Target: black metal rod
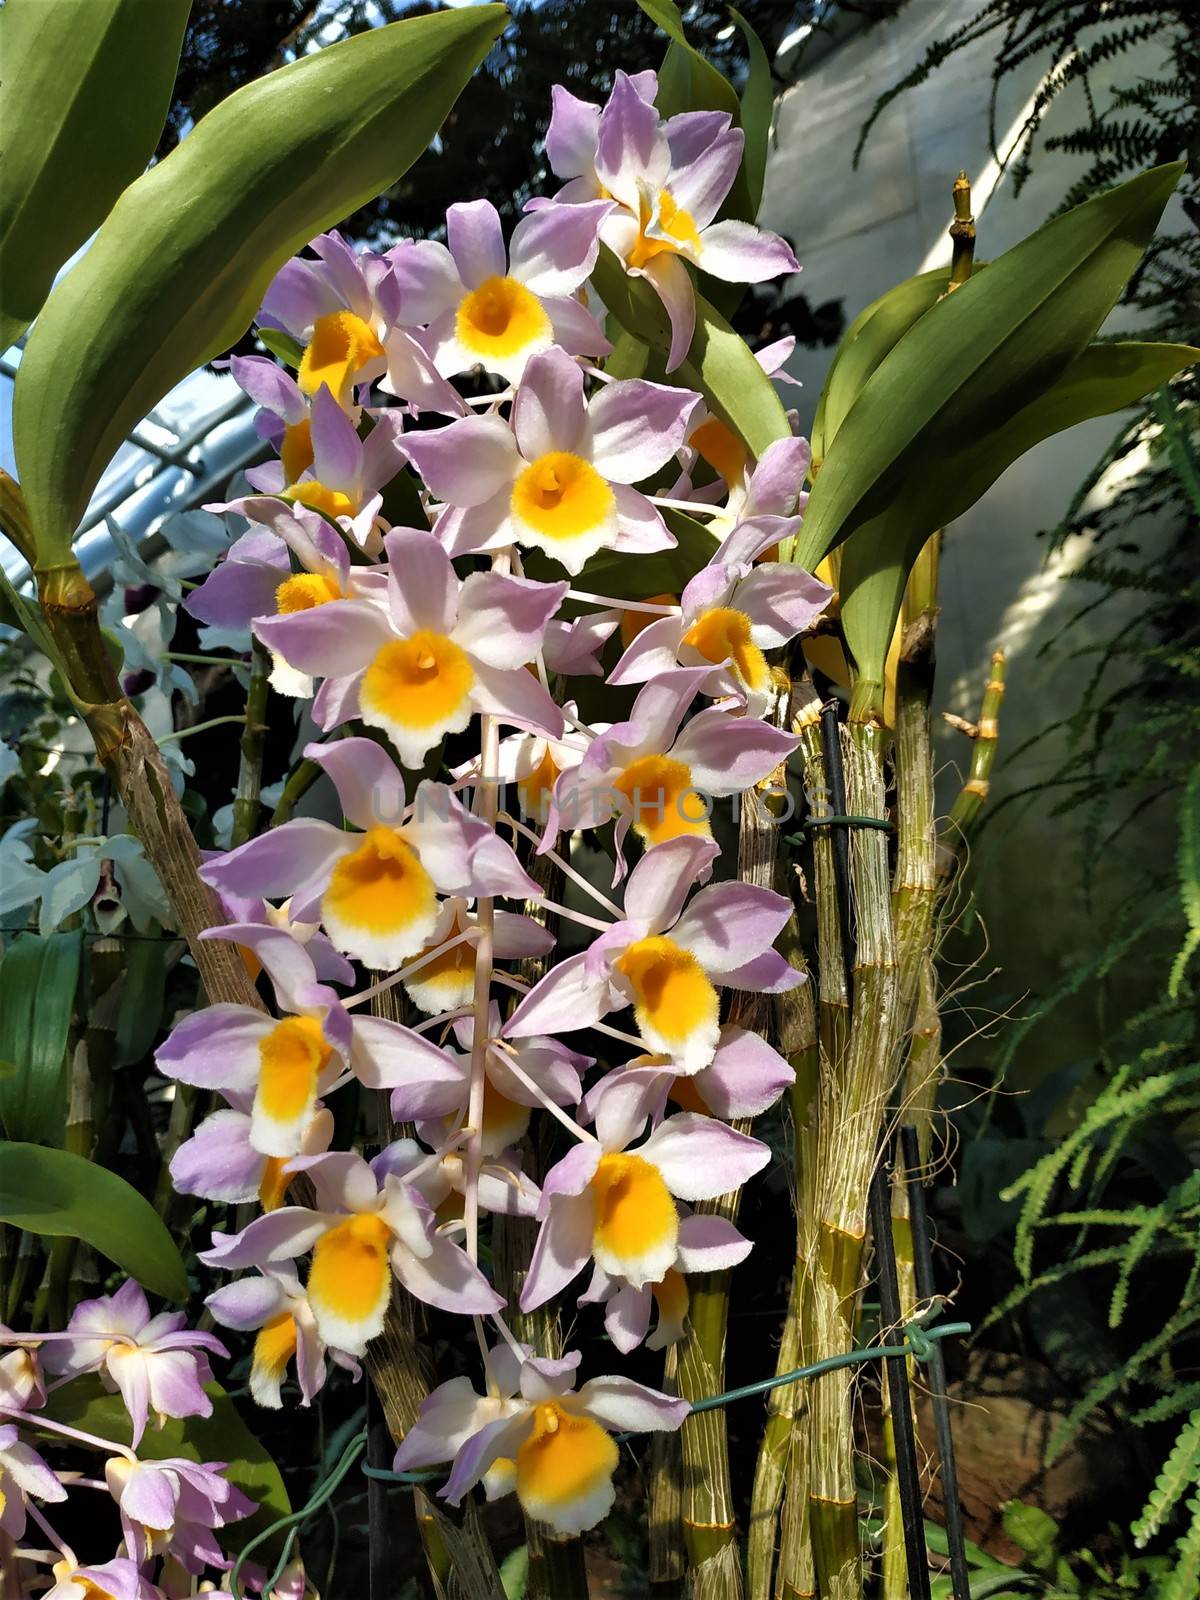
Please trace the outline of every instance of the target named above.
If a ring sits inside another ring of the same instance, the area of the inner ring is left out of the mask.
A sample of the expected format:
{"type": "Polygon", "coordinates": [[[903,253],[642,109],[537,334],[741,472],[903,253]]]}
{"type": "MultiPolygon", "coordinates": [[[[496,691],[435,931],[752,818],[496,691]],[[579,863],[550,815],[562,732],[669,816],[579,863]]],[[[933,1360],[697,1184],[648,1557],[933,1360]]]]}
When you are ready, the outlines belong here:
{"type": "MultiPolygon", "coordinates": [[[[888,1356],[885,1363],[892,1422],[894,1455],[911,1600],[930,1600],[931,1592],[914,1424],[906,1357],[888,1356]]],[[[869,1208],[876,1260],[883,1327],[899,1327],[903,1325],[892,1226],[888,1170],[891,1144],[886,1141],[880,1151],[869,1187],[869,1208]]],[[[848,823],[832,826],[833,859],[848,1004],[853,1018],[854,978],[857,956],[852,904],[848,823]]],[[[839,705],[836,700],[824,704],[821,713],[821,739],[827,779],[834,814],[848,814],[840,740],[839,705]]]]}
{"type": "MultiPolygon", "coordinates": [[[[392,1558],[389,1514],[387,1504],[388,1483],[374,1477],[367,1478],[369,1600],[388,1600],[394,1594],[397,1568],[392,1558]]],[[[367,1444],[367,1461],[373,1468],[390,1468],[395,1449],[372,1384],[367,1383],[366,1388],[367,1444]]]]}
{"type": "MultiPolygon", "coordinates": [[[[944,1356],[939,1342],[932,1349],[926,1363],[943,1488],[944,1515],[954,1600],[970,1600],[970,1588],[961,1505],[959,1495],[951,1416],[947,1394],[944,1356]]],[[[922,1301],[932,1300],[937,1293],[932,1253],[932,1239],[923,1183],[920,1176],[920,1152],[916,1128],[906,1125],[899,1130],[906,1178],[914,1253],[914,1269],[917,1291],[922,1301]]]]}
{"type": "MultiPolygon", "coordinates": [[[[929,1600],[931,1591],[915,1435],[906,1357],[887,1356],[885,1362],[892,1423],[894,1455],[910,1593],[914,1600],[929,1600]]],[[[886,1329],[903,1325],[893,1238],[887,1160],[888,1150],[885,1146],[871,1180],[869,1195],[882,1323],[886,1329]]]]}

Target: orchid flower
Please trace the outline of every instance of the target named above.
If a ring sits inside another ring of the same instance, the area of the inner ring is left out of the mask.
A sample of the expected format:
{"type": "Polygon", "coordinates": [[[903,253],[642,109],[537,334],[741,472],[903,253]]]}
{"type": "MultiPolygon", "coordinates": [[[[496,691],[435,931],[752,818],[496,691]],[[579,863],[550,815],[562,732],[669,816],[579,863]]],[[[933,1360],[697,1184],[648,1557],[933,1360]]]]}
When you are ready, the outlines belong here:
{"type": "Polygon", "coordinates": [[[329,232],[310,242],[318,260],[293,258],[280,269],[267,290],[258,319],[259,326],[281,329],[305,346],[296,378],[300,393],[313,396],[325,384],[342,407],[351,407],[356,388],[379,378],[386,391],[420,407],[456,413],[462,410],[462,400],[437,372],[419,342],[385,315],[375,293],[388,272],[387,262],[369,251],[357,256],[337,232],[329,232]]]}
{"type": "Polygon", "coordinates": [[[512,851],[483,821],[470,815],[447,787],[425,780],[418,786],[412,807],[406,810],[403,775],[381,748],[368,738],[347,738],[330,745],[307,745],[305,755],[319,762],[334,781],[347,822],[364,831],[352,834],[319,819],[295,819],[203,865],[199,875],[220,892],[275,898],[291,894],[294,917],[303,922],[318,917],[336,946],[371,966],[391,971],[426,945],[441,918],[438,894],[472,897],[497,895],[536,900],[541,894],[512,851]]]}
{"type": "Polygon", "coordinates": [[[292,1168],[307,1172],[316,1190],[318,1208],[287,1206],[254,1219],[237,1236],[214,1232],[212,1248],[200,1256],[205,1263],[230,1269],[257,1266],[264,1269],[313,1250],[306,1291],[319,1334],[326,1344],[358,1357],[381,1331],[391,1292],[392,1273],[417,1298],[442,1309],[469,1315],[487,1315],[504,1303],[465,1253],[436,1230],[432,1210],[414,1186],[352,1152],[296,1158],[292,1168]]]}
{"type": "Polygon", "coordinates": [[[731,881],[702,888],[684,909],[688,891],[718,852],[712,841],[684,836],[646,853],[631,872],[625,892],[625,916],[583,951],[557,964],[522,1000],[508,1021],[506,1032],[511,1039],[587,1028],[612,1012],[633,1004],[639,1035],[651,1051],[667,1057],[677,1075],[690,1076],[711,1064],[720,1038],[718,986],[777,994],[804,981],[771,946],[791,914],[791,901],[764,887],[731,881]]]}
{"type": "Polygon", "coordinates": [[[36,1449],[20,1440],[16,1423],[0,1422],[0,1530],[14,1540],[19,1540],[24,1534],[26,1522],[26,1501],[29,1496],[48,1502],[60,1502],[67,1498],[67,1491],[36,1449]]]}
{"type": "Polygon", "coordinates": [[[573,355],[599,357],[612,349],[597,321],[575,297],[595,265],[601,224],[612,209],[611,201],[568,207],[548,207],[525,217],[516,227],[506,253],[498,213],[488,200],[454,204],[446,211],[447,243],[403,241],[386,255],[392,275],[379,286],[381,304],[394,307],[397,322],[430,324],[420,339],[445,377],[480,366],[517,383],[529,358],[556,345],[573,355]]]}
{"type": "Polygon", "coordinates": [[[548,671],[564,676],[603,676],[603,669],[597,654],[620,625],[621,613],[614,609],[584,615],[568,621],[552,621],[548,626],[543,646],[543,658],[548,671]]]}
{"type": "Polygon", "coordinates": [[[748,524],[758,528],[765,535],[773,531],[773,540],[763,539],[761,548],[795,535],[808,501],[803,485],[811,463],[811,449],[807,439],[793,436],[771,442],[756,462],[745,461],[740,473],[729,482],[726,504],[708,519],[708,531],[721,539],[729,538],[739,526],[748,524]]]}
{"type": "Polygon", "coordinates": [[[253,1096],[249,1137],[254,1148],[267,1157],[284,1158],[298,1154],[310,1132],[318,1099],[347,1069],[370,1088],[389,1087],[409,1055],[438,1057],[436,1046],[396,1022],[374,1017],[351,1018],[331,988],[318,983],[307,951],[282,931],[257,924],[233,925],[209,930],[205,937],[225,939],[252,948],[272,979],[283,1018],[279,1021],[252,1007],[224,1004],[197,1011],[180,1022],[157,1052],[156,1061],[163,1074],[189,1084],[253,1096]]]}
{"type": "Polygon", "coordinates": [[[345,601],[258,622],[255,630],[264,643],[300,671],[324,677],[328,683],[313,712],[327,731],[353,715],[388,734],[405,766],[420,767],[426,754],[448,734],[463,731],[478,712],[558,736],[562,731],[561,713],[544,687],[523,668],[538,655],[547,624],[565,595],[566,583],[540,584],[494,572],[479,572],[459,580],[444,549],[429,532],[396,529],[384,540],[389,562],[385,608],[369,600],[345,601]]]}
{"type": "MultiPolygon", "coordinates": [[[[575,730],[573,726],[565,731],[561,739],[554,739],[529,732],[519,732],[499,741],[496,776],[504,784],[515,783],[521,812],[545,825],[548,817],[553,789],[561,773],[577,766],[588,748],[588,736],[575,730]]],[[[574,725],[578,720],[576,701],[570,700],[563,704],[564,720],[574,725]]],[[[456,772],[455,776],[463,776],[477,768],[477,762],[469,762],[456,772]]],[[[590,732],[604,731],[610,725],[603,723],[593,723],[590,732]]]]}
{"type": "MultiPolygon", "coordinates": [[[[378,552],[382,536],[382,489],[403,467],[407,448],[402,438],[403,419],[398,410],[381,411],[364,440],[353,423],[324,385],[314,396],[311,406],[311,463],[296,480],[288,481],[288,472],[282,460],[247,469],[245,477],[259,494],[207,505],[203,508],[219,514],[231,511],[254,520],[269,520],[269,510],[261,505],[262,495],[309,507],[336,523],[354,544],[372,556],[378,552]]],[[[314,599],[317,591],[309,586],[314,599]]]]}
{"type": "MultiPolygon", "coordinates": [[[[301,922],[292,918],[290,900],[283,901],[279,906],[273,906],[260,897],[240,897],[234,894],[219,896],[226,922],[240,924],[259,924],[283,931],[295,942],[303,947],[311,960],[317,980],[324,983],[352,984],[354,980],[353,964],[336,951],[316,921],[301,922]]],[[[257,976],[262,969],[260,958],[247,946],[242,946],[242,956],[253,976],[257,976]]]]}
{"type": "Polygon", "coordinates": [[[215,1530],[250,1516],[257,1505],[220,1473],[224,1463],[201,1464],[184,1458],[170,1457],[152,1461],[131,1461],[125,1456],[113,1456],[106,1463],[105,1476],[109,1491],[118,1506],[126,1550],[144,1562],[157,1555],[172,1558],[193,1575],[202,1573],[207,1565],[226,1569],[230,1564],[213,1535],[215,1530]]]}
{"type": "MultiPolygon", "coordinates": [[[[701,113],[672,139],[668,128],[626,73],[618,71],[611,96],[596,120],[595,178],[603,194],[619,204],[602,226],[602,240],[619,255],[631,275],[645,277],[663,304],[672,325],[667,371],[673,371],[687,355],[695,328],[695,294],[687,263],[717,279],[740,283],[761,281],[800,269],[791,248],[782,237],[737,220],[713,221],[736,179],[742,160],[744,136],[723,113],[701,113]]],[[[577,128],[581,143],[587,136],[579,118],[577,128]]],[[[567,114],[566,101],[554,108],[567,114]]]]}
{"type": "Polygon", "coordinates": [[[713,676],[711,668],[690,667],[661,673],[639,691],[628,719],[593,739],[577,765],[557,779],[544,842],[548,848],[562,828],[598,827],[616,813],[617,880],[623,872],[623,844],[630,828],[650,847],[682,836],[711,839],[711,799],[738,794],[769,777],[798,746],[799,739],[755,718],[734,715],[714,707],[703,710],[679,728],[694,696],[713,676]]]}
{"type": "Polygon", "coordinates": [[[610,685],[642,683],[678,669],[712,662],[714,670],[701,684],[701,692],[713,698],[739,697],[752,715],[761,715],[770,704],[772,676],[764,651],[781,647],[811,624],[830,601],[833,590],[800,568],[786,563],[753,564],[759,551],[778,541],[775,529],[748,522],[738,527],[684,589],[677,614],[656,619],[638,633],[608,677],[610,685]]]}
{"type": "Polygon", "coordinates": [[[676,1202],[711,1199],[736,1189],[770,1161],[769,1147],[719,1121],[687,1111],[663,1120],[642,1143],[629,1148],[645,1129],[656,1086],[616,1073],[596,1102],[596,1138],[578,1144],[546,1174],[539,1211],[540,1231],[521,1296],[521,1309],[531,1311],[562,1290],[592,1259],[607,1275],[634,1290],[612,1314],[634,1345],[644,1336],[650,1308],[648,1286],[661,1281],[668,1269],[705,1271],[727,1268],[744,1258],[751,1246],[726,1218],[682,1214],[676,1202]]]}
{"type": "Polygon", "coordinates": [[[640,1094],[645,1086],[652,1115],[661,1116],[668,1099],[685,1110],[714,1115],[726,1121],[756,1117],[774,1105],[795,1079],[794,1069],[762,1037],[735,1024],[721,1026],[710,1064],[694,1074],[681,1077],[668,1055],[640,1055],[596,1083],[582,1099],[579,1116],[586,1122],[594,1120],[596,1101],[615,1080],[634,1085],[640,1094]]]}
{"type": "Polygon", "coordinates": [[[205,1302],[218,1324],[244,1332],[256,1332],[249,1382],[251,1394],[259,1405],[273,1409],[282,1408],[281,1385],[289,1362],[294,1358],[302,1405],[308,1406],[326,1381],[326,1355],[357,1377],[361,1374],[357,1362],[337,1350],[328,1350],[320,1335],[306,1293],[294,1271],[283,1264],[263,1268],[259,1276],[242,1278],[227,1284],[208,1296],[205,1302]]]}
{"type": "Polygon", "coordinates": [[[167,1417],[211,1416],[212,1403],[202,1386],[212,1379],[205,1351],[228,1357],[225,1347],[212,1333],[186,1329],[184,1312],[165,1312],[151,1316],[145,1293],[134,1279],[128,1279],[115,1294],[82,1302],[75,1307],[65,1331],[72,1337],[48,1346],[42,1359],[47,1370],[68,1377],[97,1370],[108,1392],[119,1391],[132,1422],[132,1441],[135,1448],[143,1436],[151,1409],[161,1426],[167,1417]]]}
{"type": "Polygon", "coordinates": [[[399,1471],[453,1457],[453,1467],[442,1494],[455,1506],[476,1483],[483,1482],[490,1499],[514,1489],[525,1516],[548,1524],[558,1535],[574,1535],[590,1529],[607,1515],[616,1497],[612,1479],[619,1457],[613,1431],[676,1431],[688,1415],[690,1404],[618,1376],[597,1376],[572,1393],[578,1353],[555,1362],[526,1358],[515,1375],[497,1351],[489,1356],[489,1370],[499,1378],[496,1395],[477,1397],[461,1379],[439,1386],[422,1404],[418,1418],[396,1454],[394,1468],[399,1471]]]}
{"type": "Polygon", "coordinates": [[[513,543],[540,549],[574,575],[603,547],[631,553],[664,550],[677,543],[646,496],[631,486],[656,474],[682,444],[688,418],[699,397],[688,391],[638,380],[621,380],[606,385],[589,401],[585,400],[582,371],[561,349],[552,349],[529,359],[507,422],[495,415],[465,418],[446,427],[405,435],[406,449],[432,493],[447,504],[434,529],[451,556],[502,548],[513,543]]]}

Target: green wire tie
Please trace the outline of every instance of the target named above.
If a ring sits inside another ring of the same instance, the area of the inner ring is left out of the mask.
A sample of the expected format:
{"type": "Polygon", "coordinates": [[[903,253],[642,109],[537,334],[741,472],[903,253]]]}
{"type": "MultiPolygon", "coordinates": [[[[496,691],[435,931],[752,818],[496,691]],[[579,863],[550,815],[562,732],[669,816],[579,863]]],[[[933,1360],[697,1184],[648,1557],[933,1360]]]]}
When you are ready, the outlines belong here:
{"type": "MultiPolygon", "coordinates": [[[[923,1364],[928,1360],[938,1340],[971,1332],[970,1322],[953,1322],[925,1329],[917,1319],[905,1325],[903,1344],[859,1348],[692,1403],[691,1414],[718,1409],[736,1401],[761,1395],[772,1390],[865,1361],[910,1356],[923,1364]]],[[[276,1568],[264,1586],[264,1594],[275,1586],[287,1566],[300,1525],[315,1511],[321,1508],[332,1496],[366,1446],[367,1435],[364,1429],[350,1441],[334,1469],[304,1507],[278,1520],[253,1538],[242,1550],[230,1574],[230,1586],[237,1600],[245,1600],[240,1585],[241,1568],[253,1550],[286,1528],[289,1532],[276,1568]]],[[[397,1473],[362,1463],[360,1470],[367,1478],[413,1488],[446,1475],[444,1467],[397,1473]]],[[[628,1432],[615,1437],[620,1444],[637,1435],[628,1432]]]]}
{"type": "Polygon", "coordinates": [[[831,814],[826,816],[809,818],[804,825],[795,832],[783,836],[786,842],[800,848],[804,844],[806,834],[817,828],[832,826],[852,826],[890,832],[894,830],[894,824],[887,820],[874,817],[845,814],[831,814]]]}

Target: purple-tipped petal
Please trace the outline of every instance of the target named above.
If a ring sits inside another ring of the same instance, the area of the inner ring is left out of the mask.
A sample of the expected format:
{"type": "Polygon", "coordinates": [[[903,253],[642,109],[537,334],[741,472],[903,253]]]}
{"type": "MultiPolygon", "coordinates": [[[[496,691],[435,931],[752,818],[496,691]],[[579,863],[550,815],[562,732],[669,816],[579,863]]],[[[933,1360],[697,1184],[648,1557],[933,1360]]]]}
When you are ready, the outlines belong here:
{"type": "Polygon", "coordinates": [[[722,1028],[712,1063],[691,1080],[704,1102],[713,1113],[724,1120],[756,1116],[768,1109],[795,1080],[795,1072],[785,1059],[757,1034],[732,1024],[722,1028]]]}
{"type": "Polygon", "coordinates": [[[325,744],[311,743],[304,747],[304,756],[320,765],[333,782],[345,817],[354,827],[366,830],[380,824],[399,829],[403,821],[406,799],[403,773],[383,748],[370,738],[355,736],[325,744]]]}
{"type": "Polygon", "coordinates": [[[547,626],[567,593],[568,582],[544,583],[487,572],[470,574],[463,583],[455,641],[471,655],[497,669],[519,669],[533,660],[542,644],[547,626]]]}
{"type": "Polygon", "coordinates": [[[553,1297],[577,1276],[591,1256],[594,1221],[594,1206],[590,1195],[583,1194],[575,1196],[561,1196],[556,1199],[541,1227],[521,1295],[520,1304],[523,1311],[533,1310],[553,1297]]]}
{"type": "Polygon", "coordinates": [[[733,1191],[768,1164],[771,1150],[764,1144],[712,1118],[686,1111],[666,1119],[635,1152],[658,1168],[670,1192],[687,1201],[709,1199],[733,1191]]]}
{"type": "Polygon", "coordinates": [[[673,747],[672,754],[690,768],[693,785],[703,792],[718,796],[746,790],[767,777],[798,748],[799,739],[755,718],[736,717],[715,707],[697,714],[683,731],[673,747]]]}
{"type": "Polygon", "coordinates": [[[499,215],[492,203],[483,199],[471,202],[453,204],[448,208],[446,221],[448,246],[462,280],[468,289],[477,289],[487,278],[506,276],[507,260],[499,215]]]}
{"type": "Polygon", "coordinates": [[[614,207],[609,200],[571,206],[553,205],[528,214],[518,224],[512,236],[510,255],[512,276],[523,282],[538,296],[563,296],[572,294],[585,280],[595,265],[599,247],[601,225],[614,207]]]}
{"type": "Polygon", "coordinates": [[[552,110],[545,145],[548,162],[555,175],[564,180],[591,175],[594,171],[599,126],[600,108],[573,95],[562,85],[552,85],[552,110]]]}
{"type": "Polygon", "coordinates": [[[760,282],[800,270],[800,265],[788,243],[781,236],[740,221],[728,220],[712,224],[703,232],[698,257],[703,271],[718,279],[738,283],[760,282]]]}
{"type": "Polygon", "coordinates": [[[752,1245],[729,1220],[718,1216],[693,1215],[680,1219],[677,1268],[685,1272],[704,1272],[728,1269],[738,1264],[750,1254],[752,1245]]]}
{"type": "Polygon", "coordinates": [[[459,582],[444,547],[431,532],[412,529],[394,529],[385,537],[384,546],[389,564],[389,605],[393,624],[399,634],[406,636],[424,629],[444,635],[453,630],[459,607],[459,582]]]}
{"type": "Polygon", "coordinates": [[[674,371],[687,356],[695,331],[695,296],[691,277],[681,259],[675,255],[663,254],[649,260],[640,270],[655,291],[667,312],[671,328],[671,337],[666,369],[668,373],[674,371]]]}
{"type": "Polygon", "coordinates": [[[511,430],[501,418],[469,416],[439,429],[410,432],[405,436],[406,450],[429,489],[437,498],[455,506],[480,506],[508,486],[521,465],[511,430]]]}
{"type": "Polygon", "coordinates": [[[632,484],[652,476],[684,443],[690,418],[701,397],[689,390],[632,379],[618,381],[604,386],[588,406],[593,438],[593,457],[598,470],[611,481],[632,484]]]}
{"type": "Polygon", "coordinates": [[[506,1036],[514,1039],[543,1034],[551,1035],[586,1028],[603,1017],[610,1009],[607,978],[593,979],[587,975],[585,955],[581,954],[560,962],[547,973],[522,1000],[510,1018],[505,1029],[506,1036]]]}
{"type": "Polygon", "coordinates": [[[625,908],[627,917],[652,935],[676,924],[691,888],[707,873],[719,852],[719,846],[711,839],[685,835],[667,841],[644,854],[632,871],[625,892],[625,908]]]}
{"type": "Polygon", "coordinates": [[[531,358],[527,364],[514,401],[512,423],[517,444],[525,461],[534,461],[544,454],[556,451],[577,452],[589,416],[584,401],[583,373],[578,364],[560,349],[553,348],[531,358]]]}
{"type": "Polygon", "coordinates": [[[648,1431],[675,1431],[691,1411],[689,1401],[672,1397],[623,1377],[603,1376],[590,1380],[582,1386],[577,1395],[578,1409],[583,1410],[614,1430],[639,1432],[648,1431]]]}
{"type": "Polygon", "coordinates": [[[672,930],[672,939],[685,948],[691,950],[707,970],[724,971],[769,948],[787,922],[792,912],[791,900],[763,886],[734,882],[709,885],[698,892],[672,930]]]}
{"type": "Polygon", "coordinates": [[[386,613],[371,600],[333,600],[306,610],[260,619],[254,629],[261,641],[299,671],[320,677],[345,677],[364,670],[378,650],[393,637],[386,613]]]}

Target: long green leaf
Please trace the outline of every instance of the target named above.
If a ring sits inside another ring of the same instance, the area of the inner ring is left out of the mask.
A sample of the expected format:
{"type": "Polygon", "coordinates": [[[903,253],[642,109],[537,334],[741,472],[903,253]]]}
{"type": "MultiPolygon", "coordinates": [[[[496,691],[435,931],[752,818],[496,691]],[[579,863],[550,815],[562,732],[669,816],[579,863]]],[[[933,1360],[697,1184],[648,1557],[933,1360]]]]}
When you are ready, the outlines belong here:
{"type": "MultiPolygon", "coordinates": [[[[259,1505],[259,1510],[246,1520],[226,1526],[218,1536],[223,1547],[232,1554],[240,1550],[246,1542],[292,1509],[279,1468],[239,1412],[234,1402],[218,1382],[212,1382],[204,1386],[214,1408],[209,1418],[165,1419],[162,1428],[148,1428],[137,1449],[141,1460],[181,1458],[203,1463],[218,1461],[229,1464],[225,1476],[259,1505]]],[[[44,1411],[49,1419],[127,1445],[131,1438],[130,1421],[120,1395],[105,1393],[98,1375],[85,1375],[53,1391],[44,1411]]]]}
{"type": "Polygon", "coordinates": [[[0,1059],[14,1064],[14,1076],[0,1083],[0,1124],[7,1138],[57,1146],[62,1144],[68,1102],[69,1072],[67,1049],[80,961],[81,937],[77,931],[41,936],[23,933],[11,945],[0,964],[0,1059]]]}
{"type": "Polygon", "coordinates": [[[0,14],[0,55],[5,82],[0,101],[0,145],[5,173],[0,190],[0,350],[9,347],[37,315],[58,269],[100,224],[122,189],[142,172],[153,153],[168,109],[191,0],[89,0],[85,12],[71,0],[8,0],[0,14]]]}
{"type": "Polygon", "coordinates": [[[148,1202],[129,1184],[113,1172],[66,1151],[24,1143],[0,1143],[0,1222],[40,1235],[73,1237],[85,1241],[153,1292],[180,1303],[187,1298],[188,1286],[183,1262],[169,1232],[148,1202]]]}
{"type": "Polygon", "coordinates": [[[811,438],[815,467],[818,471],[829,446],[870,376],[917,320],[933,307],[947,290],[949,276],[949,265],[901,282],[863,310],[844,333],[827,372],[812,425],[811,438]]]}
{"type": "Polygon", "coordinates": [[[875,684],[882,681],[883,667],[910,568],[929,535],[971,507],[1013,462],[1042,440],[1077,423],[1128,407],[1200,357],[1200,351],[1183,345],[1116,343],[1090,346],[1050,389],[1015,414],[1007,423],[945,457],[935,475],[909,484],[904,495],[877,517],[857,528],[845,545],[839,574],[844,632],[862,676],[875,684]]]}
{"type": "Polygon", "coordinates": [[[747,80],[740,99],[740,118],[746,140],[743,168],[748,189],[751,208],[750,217],[756,216],[763,192],[767,152],[774,107],[774,92],[769,61],[765,50],[756,32],[736,8],[731,6],[729,10],[746,43],[749,61],[747,80]]]}
{"type": "Polygon", "coordinates": [[[1143,174],[1049,222],[921,316],[870,377],[831,443],[817,478],[792,558],[810,570],[833,547],[928,477],[950,486],[946,458],[1001,426],[1053,384],[1092,339],[1140,258],[1184,167],[1178,161],[1143,174]]]}
{"type": "Polygon", "coordinates": [[[507,19],[503,6],[486,5],[416,18],[374,29],[294,62],[239,90],[209,113],[167,158],[126,189],[81,262],[57,285],[31,334],[14,390],[14,444],[41,564],[66,559],[75,527],[96,483],[127,431],[187,374],[230,346],[245,331],[273,274],[298,248],[395,182],[425,149],[507,19]]]}

